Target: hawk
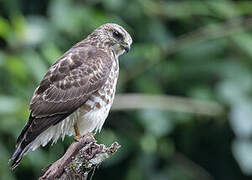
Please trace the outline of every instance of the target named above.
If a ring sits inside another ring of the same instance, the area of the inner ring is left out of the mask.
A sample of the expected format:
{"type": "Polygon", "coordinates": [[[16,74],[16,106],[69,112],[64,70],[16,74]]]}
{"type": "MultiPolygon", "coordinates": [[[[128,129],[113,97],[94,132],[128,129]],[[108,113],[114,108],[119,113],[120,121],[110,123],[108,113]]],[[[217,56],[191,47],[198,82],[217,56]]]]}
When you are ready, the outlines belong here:
{"type": "Polygon", "coordinates": [[[16,148],[11,158],[12,162],[12,169],[16,168],[25,154],[32,150],[34,150],[40,146],[45,146],[51,139],[54,143],[60,138],[64,139],[65,135],[74,136],[77,138],[90,132],[95,132],[100,131],[108,114],[114,99],[119,70],[119,64],[118,57],[124,53],[129,51],[132,43],[132,39],[128,32],[122,27],[116,24],[108,23],[97,28],[83,40],[76,44],[64,54],[51,66],[34,93],[30,103],[30,114],[29,119],[18,138],[17,137],[16,148]]]}

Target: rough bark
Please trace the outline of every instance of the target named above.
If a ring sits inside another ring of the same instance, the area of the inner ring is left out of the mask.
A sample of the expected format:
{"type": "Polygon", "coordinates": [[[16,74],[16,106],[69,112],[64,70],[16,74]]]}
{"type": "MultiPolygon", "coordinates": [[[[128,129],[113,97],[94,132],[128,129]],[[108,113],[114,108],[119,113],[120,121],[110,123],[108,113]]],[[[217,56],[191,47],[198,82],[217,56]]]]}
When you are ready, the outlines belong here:
{"type": "Polygon", "coordinates": [[[116,152],[121,146],[115,141],[111,146],[107,147],[102,144],[97,144],[92,134],[87,134],[71,144],[64,155],[59,159],[55,162],[47,167],[43,171],[45,172],[43,176],[38,179],[43,180],[51,180],[55,179],[68,180],[86,180],[88,176],[89,172],[95,169],[103,161],[108,158],[116,152]]]}

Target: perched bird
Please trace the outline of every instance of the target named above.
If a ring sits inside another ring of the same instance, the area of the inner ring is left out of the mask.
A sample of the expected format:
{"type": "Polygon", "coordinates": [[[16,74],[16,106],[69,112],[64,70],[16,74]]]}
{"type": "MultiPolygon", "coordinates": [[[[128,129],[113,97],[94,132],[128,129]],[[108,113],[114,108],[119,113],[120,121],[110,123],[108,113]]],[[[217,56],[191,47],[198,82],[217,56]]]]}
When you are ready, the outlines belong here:
{"type": "Polygon", "coordinates": [[[16,148],[10,160],[12,160],[12,169],[18,166],[23,156],[31,150],[36,150],[40,145],[45,146],[51,140],[55,143],[60,137],[64,139],[65,135],[74,136],[77,138],[90,132],[95,132],[100,131],[112,105],[115,93],[119,70],[119,64],[118,57],[124,53],[129,51],[132,43],[132,38],[126,30],[117,24],[107,23],[97,28],[85,39],[75,45],[62,56],[51,66],[39,85],[36,89],[30,103],[30,114],[29,119],[18,138],[17,137],[16,148]]]}

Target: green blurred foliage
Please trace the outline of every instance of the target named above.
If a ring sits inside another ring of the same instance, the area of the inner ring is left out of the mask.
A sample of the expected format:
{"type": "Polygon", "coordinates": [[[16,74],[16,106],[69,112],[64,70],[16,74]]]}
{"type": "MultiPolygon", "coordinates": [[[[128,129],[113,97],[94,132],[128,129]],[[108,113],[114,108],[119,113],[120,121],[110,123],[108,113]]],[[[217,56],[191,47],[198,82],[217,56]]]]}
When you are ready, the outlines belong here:
{"type": "Polygon", "coordinates": [[[69,137],[53,146],[48,145],[28,154],[22,161],[19,167],[13,172],[9,169],[8,160],[14,150],[15,140],[29,116],[28,105],[33,92],[50,65],[71,46],[84,38],[99,25],[108,22],[114,22],[122,25],[130,32],[134,41],[131,52],[120,58],[121,70],[117,92],[124,93],[130,92],[181,96],[193,99],[200,99],[206,101],[215,101],[226,107],[226,112],[222,115],[210,117],[200,116],[194,114],[144,109],[139,111],[122,112],[112,112],[106,122],[102,132],[96,135],[98,142],[108,144],[117,140],[122,146],[118,153],[112,158],[104,163],[95,173],[94,179],[161,180],[192,180],[199,179],[210,180],[214,179],[247,180],[252,178],[252,92],[252,36],[251,32],[252,24],[252,2],[240,0],[187,1],[143,0],[49,0],[45,1],[33,0],[0,0],[0,124],[0,179],[35,179],[41,175],[41,168],[54,161],[62,155],[73,139],[69,137]]]}

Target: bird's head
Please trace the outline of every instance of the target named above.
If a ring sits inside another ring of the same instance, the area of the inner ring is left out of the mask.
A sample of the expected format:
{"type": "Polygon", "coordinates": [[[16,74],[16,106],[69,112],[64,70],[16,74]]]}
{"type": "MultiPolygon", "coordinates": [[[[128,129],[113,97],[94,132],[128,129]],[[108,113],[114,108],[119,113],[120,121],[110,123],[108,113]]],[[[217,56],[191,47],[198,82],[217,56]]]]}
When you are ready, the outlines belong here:
{"type": "Polygon", "coordinates": [[[92,34],[97,36],[97,37],[101,42],[103,45],[108,46],[114,52],[116,56],[119,56],[123,54],[124,52],[128,52],[132,43],[132,39],[129,33],[122,27],[120,25],[111,23],[107,23],[107,24],[102,25],[95,30],[92,34]]]}

